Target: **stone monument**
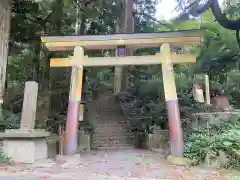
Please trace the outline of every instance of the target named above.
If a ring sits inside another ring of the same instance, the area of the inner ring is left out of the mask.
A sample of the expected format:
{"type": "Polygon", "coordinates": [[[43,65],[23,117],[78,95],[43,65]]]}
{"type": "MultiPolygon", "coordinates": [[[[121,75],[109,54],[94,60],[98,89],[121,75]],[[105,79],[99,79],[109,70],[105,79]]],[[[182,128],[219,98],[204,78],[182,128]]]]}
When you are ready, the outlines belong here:
{"type": "Polygon", "coordinates": [[[30,81],[25,83],[24,99],[23,104],[21,120],[20,129],[8,129],[3,133],[0,134],[3,139],[3,146],[2,150],[12,161],[16,162],[29,163],[33,163],[38,160],[47,159],[48,155],[47,142],[46,137],[50,136],[50,133],[44,130],[40,129],[34,129],[35,125],[36,109],[37,105],[38,87],[38,82],[30,81]]]}

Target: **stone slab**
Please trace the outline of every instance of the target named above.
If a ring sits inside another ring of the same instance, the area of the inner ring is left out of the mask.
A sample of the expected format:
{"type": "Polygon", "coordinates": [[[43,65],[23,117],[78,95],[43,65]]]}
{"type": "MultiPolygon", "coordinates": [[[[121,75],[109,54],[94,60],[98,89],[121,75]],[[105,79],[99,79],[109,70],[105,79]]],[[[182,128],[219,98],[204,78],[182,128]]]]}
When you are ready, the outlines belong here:
{"type": "Polygon", "coordinates": [[[37,131],[37,129],[33,130],[27,130],[13,129],[9,129],[4,132],[5,133],[0,133],[0,137],[3,138],[12,138],[16,139],[25,138],[42,138],[50,136],[50,133],[45,131],[45,130],[38,129],[37,131]]]}
{"type": "Polygon", "coordinates": [[[36,110],[37,106],[38,88],[38,83],[34,81],[28,81],[25,83],[24,98],[22,112],[21,120],[20,129],[24,129],[29,130],[34,129],[35,125],[36,110]]]}
{"type": "Polygon", "coordinates": [[[155,148],[150,148],[151,151],[156,153],[160,156],[165,157],[167,157],[168,153],[169,152],[165,149],[155,148]]]}
{"type": "Polygon", "coordinates": [[[79,161],[80,157],[81,157],[80,154],[76,154],[74,155],[57,155],[56,158],[56,163],[61,164],[61,167],[65,169],[65,168],[74,167],[79,166],[77,165],[81,164],[81,161],[79,161]]]}
{"type": "Polygon", "coordinates": [[[171,164],[183,166],[190,166],[191,164],[191,160],[187,158],[183,157],[177,157],[169,155],[168,157],[167,155],[167,162],[171,163],[171,164]]]}

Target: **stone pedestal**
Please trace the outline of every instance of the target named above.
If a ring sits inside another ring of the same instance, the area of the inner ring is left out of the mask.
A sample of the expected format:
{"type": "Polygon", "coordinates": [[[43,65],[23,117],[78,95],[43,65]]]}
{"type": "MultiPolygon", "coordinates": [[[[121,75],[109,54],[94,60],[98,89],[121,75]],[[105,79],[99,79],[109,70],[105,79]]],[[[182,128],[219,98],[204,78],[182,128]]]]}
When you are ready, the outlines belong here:
{"type": "Polygon", "coordinates": [[[33,163],[39,160],[43,160],[48,158],[48,151],[46,137],[50,136],[50,133],[45,131],[46,130],[6,130],[5,133],[0,133],[0,137],[4,138],[3,139],[3,145],[2,149],[6,156],[10,158],[12,160],[10,161],[25,163],[33,163]]]}
{"type": "Polygon", "coordinates": [[[80,152],[87,152],[91,150],[91,149],[90,135],[89,134],[85,134],[84,130],[80,130],[78,133],[79,147],[78,147],[80,152]]]}
{"type": "Polygon", "coordinates": [[[59,152],[59,143],[60,139],[58,135],[52,135],[46,138],[47,139],[48,151],[48,158],[53,159],[55,159],[57,155],[59,152]]]}

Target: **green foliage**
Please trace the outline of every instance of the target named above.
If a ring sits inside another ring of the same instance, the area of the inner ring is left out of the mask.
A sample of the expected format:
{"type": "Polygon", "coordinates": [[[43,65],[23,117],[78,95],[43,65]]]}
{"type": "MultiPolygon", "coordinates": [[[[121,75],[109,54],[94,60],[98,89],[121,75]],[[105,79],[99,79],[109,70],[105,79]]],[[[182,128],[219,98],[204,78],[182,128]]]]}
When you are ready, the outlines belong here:
{"type": "Polygon", "coordinates": [[[9,163],[11,159],[6,156],[3,152],[0,152],[0,164],[4,164],[9,163]]]}
{"type": "Polygon", "coordinates": [[[20,114],[16,114],[18,115],[12,113],[12,112],[2,109],[0,120],[0,131],[4,131],[6,129],[19,129],[20,125],[20,114]]]}
{"type": "Polygon", "coordinates": [[[210,157],[216,159],[220,152],[224,152],[226,155],[228,160],[224,164],[225,167],[230,167],[238,169],[240,168],[240,120],[235,121],[230,119],[228,122],[224,121],[217,124],[197,128],[193,128],[191,133],[187,135],[185,141],[186,141],[185,146],[185,156],[192,159],[195,165],[203,163],[208,155],[212,155],[210,157]]]}

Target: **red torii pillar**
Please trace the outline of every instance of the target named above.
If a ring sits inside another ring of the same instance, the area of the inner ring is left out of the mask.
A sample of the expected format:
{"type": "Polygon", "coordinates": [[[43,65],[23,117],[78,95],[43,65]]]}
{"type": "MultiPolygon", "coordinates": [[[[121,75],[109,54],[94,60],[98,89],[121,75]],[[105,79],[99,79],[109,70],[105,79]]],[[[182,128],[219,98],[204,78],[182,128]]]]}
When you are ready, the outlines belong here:
{"type": "Polygon", "coordinates": [[[160,54],[163,58],[162,63],[162,72],[164,88],[165,98],[167,108],[169,131],[171,146],[171,155],[177,157],[182,157],[184,152],[183,132],[182,131],[180,116],[178,101],[176,89],[175,79],[173,69],[171,54],[170,44],[163,44],[160,49],[160,54]]]}

